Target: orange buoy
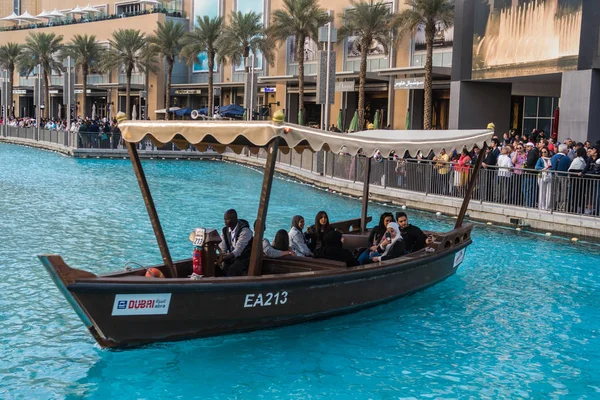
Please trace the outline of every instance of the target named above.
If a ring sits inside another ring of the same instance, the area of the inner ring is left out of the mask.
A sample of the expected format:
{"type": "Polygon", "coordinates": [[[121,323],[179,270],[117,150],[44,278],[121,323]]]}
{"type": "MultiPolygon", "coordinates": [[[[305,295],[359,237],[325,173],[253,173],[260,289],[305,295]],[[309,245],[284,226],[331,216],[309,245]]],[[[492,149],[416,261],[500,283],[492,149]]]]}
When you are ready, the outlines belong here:
{"type": "Polygon", "coordinates": [[[152,278],[165,278],[162,272],[157,268],[152,267],[154,268],[149,268],[146,272],[145,277],[152,278]]]}

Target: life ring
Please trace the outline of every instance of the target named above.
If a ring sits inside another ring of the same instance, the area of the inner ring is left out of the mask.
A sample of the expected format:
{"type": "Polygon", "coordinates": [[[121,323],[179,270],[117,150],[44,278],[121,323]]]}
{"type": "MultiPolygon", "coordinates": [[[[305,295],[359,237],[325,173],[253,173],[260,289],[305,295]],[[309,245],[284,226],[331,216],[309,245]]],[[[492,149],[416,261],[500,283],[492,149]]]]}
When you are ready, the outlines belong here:
{"type": "Polygon", "coordinates": [[[147,270],[145,276],[145,277],[150,278],[165,278],[164,274],[157,268],[153,267],[148,269],[147,270]]]}

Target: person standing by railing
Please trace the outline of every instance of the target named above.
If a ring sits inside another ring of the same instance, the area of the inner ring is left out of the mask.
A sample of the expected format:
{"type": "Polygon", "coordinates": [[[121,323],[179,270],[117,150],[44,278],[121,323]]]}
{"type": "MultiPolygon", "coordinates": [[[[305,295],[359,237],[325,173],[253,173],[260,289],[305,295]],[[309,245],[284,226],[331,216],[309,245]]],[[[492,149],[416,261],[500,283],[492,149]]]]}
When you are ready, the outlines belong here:
{"type": "Polygon", "coordinates": [[[571,163],[571,159],[568,157],[569,149],[568,145],[563,143],[558,146],[558,152],[551,159],[551,168],[553,175],[553,186],[556,202],[556,211],[567,211],[567,201],[569,189],[569,179],[566,173],[562,174],[558,172],[567,172],[571,163]]]}
{"type": "Polygon", "coordinates": [[[576,157],[570,164],[568,172],[573,173],[570,175],[569,206],[569,212],[576,213],[583,213],[585,210],[585,202],[583,198],[584,197],[583,172],[587,165],[585,158],[586,154],[586,150],[582,147],[579,147],[576,152],[576,157]]]}
{"type": "Polygon", "coordinates": [[[454,167],[455,177],[454,181],[454,185],[456,192],[460,195],[464,195],[463,189],[467,184],[469,180],[469,175],[471,160],[467,147],[463,148],[459,158],[455,163],[454,167]]]}
{"type": "Polygon", "coordinates": [[[449,160],[449,156],[444,148],[442,148],[438,156],[434,157],[434,161],[436,161],[433,168],[437,170],[437,175],[436,179],[438,188],[440,193],[436,193],[438,194],[447,195],[449,187],[449,183],[448,179],[450,170],[449,160]]]}
{"type": "Polygon", "coordinates": [[[493,168],[489,168],[497,165],[497,161],[500,154],[499,145],[499,140],[495,137],[491,139],[490,147],[489,145],[486,155],[479,155],[485,157],[482,163],[482,167],[485,169],[482,182],[482,199],[485,201],[492,201],[493,197],[494,185],[496,181],[496,177],[497,171],[493,168]]]}
{"type": "Polygon", "coordinates": [[[510,156],[510,147],[504,146],[501,151],[500,155],[497,162],[498,170],[498,185],[499,193],[498,200],[503,204],[508,204],[509,199],[510,199],[509,195],[511,195],[511,184],[512,174],[511,170],[514,166],[510,156]]]}
{"type": "Polygon", "coordinates": [[[522,185],[522,190],[524,198],[524,207],[532,208],[536,205],[537,189],[536,173],[532,172],[535,168],[540,155],[538,150],[532,142],[528,142],[525,146],[527,153],[525,168],[527,169],[524,173],[522,185]]]}
{"type": "Polygon", "coordinates": [[[590,147],[589,151],[590,155],[589,159],[583,174],[587,178],[592,178],[588,187],[588,194],[589,198],[588,203],[592,214],[597,216],[600,215],[600,145],[595,147],[590,147]]]}
{"type": "Polygon", "coordinates": [[[551,206],[551,199],[552,177],[551,173],[549,172],[551,168],[551,164],[550,151],[545,147],[541,149],[541,156],[537,161],[535,169],[541,172],[538,177],[539,195],[539,201],[538,206],[540,210],[548,210],[551,206]]]}

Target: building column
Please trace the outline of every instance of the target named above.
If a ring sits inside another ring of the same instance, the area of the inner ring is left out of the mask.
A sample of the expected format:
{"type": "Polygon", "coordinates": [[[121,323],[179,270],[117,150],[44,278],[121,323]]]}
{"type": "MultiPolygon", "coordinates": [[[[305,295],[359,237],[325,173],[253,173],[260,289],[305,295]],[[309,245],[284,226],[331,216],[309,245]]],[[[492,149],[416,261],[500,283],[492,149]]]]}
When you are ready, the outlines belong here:
{"type": "Polygon", "coordinates": [[[598,111],[600,108],[600,71],[588,69],[580,71],[570,71],[562,73],[562,78],[559,121],[559,139],[563,140],[568,137],[577,142],[584,142],[588,140],[593,143],[600,139],[600,132],[597,130],[600,123],[600,115],[598,111]]]}
{"type": "Polygon", "coordinates": [[[453,81],[451,85],[449,125],[449,129],[485,129],[490,121],[495,124],[497,134],[501,135],[509,129],[511,105],[511,84],[500,83],[470,82],[453,81]]]}

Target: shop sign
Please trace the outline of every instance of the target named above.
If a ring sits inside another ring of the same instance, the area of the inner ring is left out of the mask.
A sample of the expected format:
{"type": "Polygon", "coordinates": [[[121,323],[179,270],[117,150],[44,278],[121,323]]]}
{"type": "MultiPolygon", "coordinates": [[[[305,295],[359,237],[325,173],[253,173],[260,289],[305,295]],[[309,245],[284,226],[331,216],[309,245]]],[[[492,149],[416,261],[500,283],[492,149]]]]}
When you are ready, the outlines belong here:
{"type": "Polygon", "coordinates": [[[199,89],[176,89],[175,92],[176,95],[188,95],[201,94],[201,90],[199,89]]]}
{"type": "Polygon", "coordinates": [[[267,93],[274,93],[276,92],[276,88],[274,87],[263,87],[265,88],[260,88],[260,92],[267,93]]]}
{"type": "Polygon", "coordinates": [[[415,78],[403,78],[395,79],[394,85],[394,89],[399,90],[424,89],[424,81],[425,81],[424,77],[419,77],[415,78]]]}
{"type": "Polygon", "coordinates": [[[49,90],[48,93],[51,94],[58,94],[59,92],[59,90],[55,89],[51,90],[49,90]]]}
{"type": "MultiPolygon", "coordinates": [[[[76,94],[81,94],[83,93],[83,89],[75,89],[74,92],[76,94]]],[[[87,94],[91,94],[91,89],[87,89],[86,92],[87,94]]]]}
{"type": "Polygon", "coordinates": [[[26,94],[27,92],[27,90],[23,89],[14,89],[13,92],[13,94],[26,94]]]}
{"type": "Polygon", "coordinates": [[[335,91],[338,92],[354,92],[355,88],[355,81],[353,80],[348,80],[346,81],[339,81],[335,83],[335,91]]]}

